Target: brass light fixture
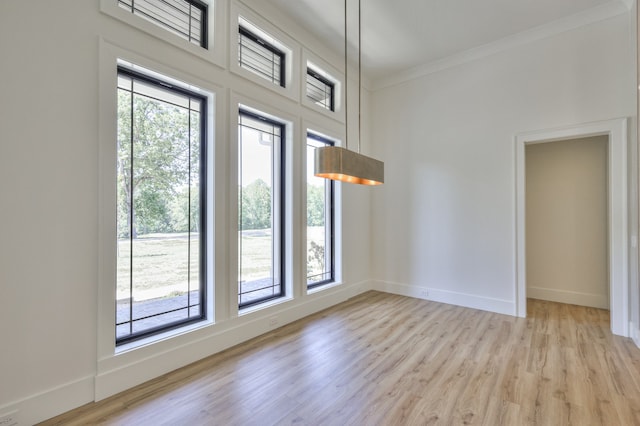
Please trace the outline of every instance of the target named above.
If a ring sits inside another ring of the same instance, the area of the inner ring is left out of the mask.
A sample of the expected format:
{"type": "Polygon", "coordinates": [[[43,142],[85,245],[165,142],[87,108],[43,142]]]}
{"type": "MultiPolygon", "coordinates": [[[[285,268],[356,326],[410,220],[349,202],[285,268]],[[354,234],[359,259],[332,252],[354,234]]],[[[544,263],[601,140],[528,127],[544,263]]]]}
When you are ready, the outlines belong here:
{"type": "Polygon", "coordinates": [[[350,183],[369,185],[380,185],[384,183],[384,162],[361,154],[360,150],[361,128],[361,62],[362,58],[361,49],[361,0],[358,0],[358,151],[349,151],[348,146],[348,105],[347,100],[348,70],[347,53],[348,49],[347,34],[347,0],[345,0],[344,5],[345,32],[344,36],[345,40],[345,120],[346,148],[331,146],[316,148],[315,153],[315,176],[350,183]]]}

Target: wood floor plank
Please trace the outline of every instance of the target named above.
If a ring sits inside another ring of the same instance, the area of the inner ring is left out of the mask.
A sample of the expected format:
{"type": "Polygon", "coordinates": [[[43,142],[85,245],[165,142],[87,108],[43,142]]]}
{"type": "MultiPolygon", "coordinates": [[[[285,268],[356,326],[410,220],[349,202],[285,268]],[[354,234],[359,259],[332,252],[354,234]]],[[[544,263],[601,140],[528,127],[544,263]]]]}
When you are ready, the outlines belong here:
{"type": "Polygon", "coordinates": [[[520,406],[504,399],[492,396],[490,397],[485,416],[481,424],[484,426],[507,426],[516,425],[519,418],[519,412],[520,406]]]}
{"type": "Polygon", "coordinates": [[[492,396],[500,378],[500,368],[504,361],[502,357],[495,356],[485,351],[484,360],[476,365],[471,378],[461,395],[457,399],[453,419],[454,423],[459,424],[481,424],[484,418],[492,396]]]}
{"type": "Polygon", "coordinates": [[[509,425],[640,425],[640,351],[630,340],[611,335],[607,311],[529,299],[526,319],[507,316],[377,292],[369,292],[348,301],[97,403],[92,403],[42,423],[46,425],[173,425],[177,424],[272,425],[509,425]]]}

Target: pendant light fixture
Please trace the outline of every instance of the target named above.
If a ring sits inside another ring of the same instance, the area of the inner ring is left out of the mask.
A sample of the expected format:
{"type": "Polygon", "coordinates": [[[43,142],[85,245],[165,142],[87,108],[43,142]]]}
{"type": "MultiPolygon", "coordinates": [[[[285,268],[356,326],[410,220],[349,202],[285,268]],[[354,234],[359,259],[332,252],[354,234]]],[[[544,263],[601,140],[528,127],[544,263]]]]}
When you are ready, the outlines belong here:
{"type": "Polygon", "coordinates": [[[344,57],[345,67],[345,133],[346,147],[328,146],[316,148],[315,153],[315,176],[350,183],[369,185],[380,185],[384,183],[384,162],[360,154],[361,136],[361,79],[362,73],[361,62],[362,58],[361,49],[361,0],[358,0],[358,152],[348,150],[348,104],[347,99],[348,87],[348,67],[347,54],[348,50],[347,31],[347,0],[344,1],[344,13],[345,27],[344,31],[345,47],[344,57]]]}

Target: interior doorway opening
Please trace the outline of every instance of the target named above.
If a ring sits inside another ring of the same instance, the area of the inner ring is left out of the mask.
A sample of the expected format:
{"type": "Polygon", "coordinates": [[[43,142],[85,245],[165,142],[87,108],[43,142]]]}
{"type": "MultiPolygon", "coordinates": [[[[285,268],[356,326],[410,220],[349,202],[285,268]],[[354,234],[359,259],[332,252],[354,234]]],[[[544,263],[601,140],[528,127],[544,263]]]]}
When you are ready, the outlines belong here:
{"type": "Polygon", "coordinates": [[[612,333],[629,337],[628,288],[627,211],[627,119],[617,119],[562,128],[523,133],[516,136],[516,286],[516,316],[526,317],[527,282],[526,257],[527,238],[526,231],[526,172],[525,167],[526,147],[533,144],[549,143],[596,136],[603,136],[607,138],[607,240],[608,248],[607,252],[609,295],[609,305],[612,333]]]}
{"type": "Polygon", "coordinates": [[[525,216],[527,297],[537,299],[609,310],[607,183],[608,135],[600,135],[547,143],[533,143],[525,145],[525,216]]]}

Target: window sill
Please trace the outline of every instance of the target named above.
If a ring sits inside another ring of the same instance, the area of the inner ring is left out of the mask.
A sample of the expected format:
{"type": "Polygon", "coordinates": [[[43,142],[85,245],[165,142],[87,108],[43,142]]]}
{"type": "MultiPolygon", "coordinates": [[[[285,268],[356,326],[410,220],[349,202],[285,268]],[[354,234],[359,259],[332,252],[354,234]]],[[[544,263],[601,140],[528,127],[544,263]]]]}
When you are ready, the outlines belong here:
{"type": "Polygon", "coordinates": [[[308,287],[307,292],[308,295],[314,294],[320,292],[342,285],[342,283],[340,282],[335,281],[317,286],[309,289],[308,287]]]}
{"type": "Polygon", "coordinates": [[[119,355],[137,350],[146,347],[151,346],[176,337],[188,334],[195,331],[203,329],[214,324],[213,320],[204,320],[199,322],[161,333],[115,347],[115,356],[119,355]]]}
{"type": "Polygon", "coordinates": [[[288,296],[283,297],[268,301],[255,305],[244,308],[239,309],[238,316],[243,316],[275,306],[288,302],[293,301],[293,297],[288,296]]]}

